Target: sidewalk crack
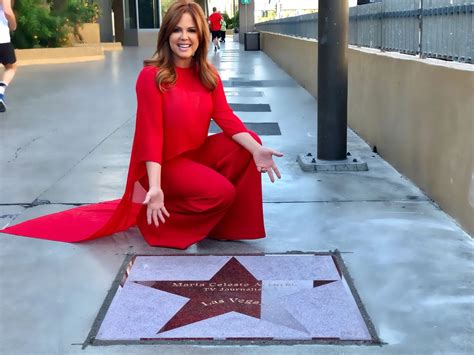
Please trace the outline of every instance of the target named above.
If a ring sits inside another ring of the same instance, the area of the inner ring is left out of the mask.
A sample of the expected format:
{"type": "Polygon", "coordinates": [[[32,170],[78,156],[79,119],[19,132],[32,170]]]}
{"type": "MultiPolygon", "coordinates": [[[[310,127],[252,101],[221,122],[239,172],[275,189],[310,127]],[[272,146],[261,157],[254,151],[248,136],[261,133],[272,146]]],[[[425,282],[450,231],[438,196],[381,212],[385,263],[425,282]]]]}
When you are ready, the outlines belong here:
{"type": "Polygon", "coordinates": [[[19,156],[22,150],[28,147],[33,143],[43,137],[41,136],[37,136],[37,137],[30,139],[28,142],[17,148],[12,159],[8,160],[7,163],[9,164],[16,160],[19,156]]]}

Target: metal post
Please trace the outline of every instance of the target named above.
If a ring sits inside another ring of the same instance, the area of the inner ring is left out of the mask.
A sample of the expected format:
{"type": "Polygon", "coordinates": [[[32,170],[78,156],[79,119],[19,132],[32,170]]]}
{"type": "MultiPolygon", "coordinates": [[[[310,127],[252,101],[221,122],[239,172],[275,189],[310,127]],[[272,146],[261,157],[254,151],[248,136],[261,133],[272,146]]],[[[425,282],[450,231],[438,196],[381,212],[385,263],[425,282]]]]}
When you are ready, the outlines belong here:
{"type": "Polygon", "coordinates": [[[423,58],[423,52],[424,48],[423,47],[423,17],[424,5],[424,1],[422,0],[420,0],[420,6],[419,25],[419,58],[423,58]]]}
{"type": "Polygon", "coordinates": [[[347,96],[348,62],[347,56],[348,40],[349,11],[348,0],[319,0],[318,43],[318,129],[317,158],[321,160],[341,160],[346,159],[347,149],[347,96]]]}

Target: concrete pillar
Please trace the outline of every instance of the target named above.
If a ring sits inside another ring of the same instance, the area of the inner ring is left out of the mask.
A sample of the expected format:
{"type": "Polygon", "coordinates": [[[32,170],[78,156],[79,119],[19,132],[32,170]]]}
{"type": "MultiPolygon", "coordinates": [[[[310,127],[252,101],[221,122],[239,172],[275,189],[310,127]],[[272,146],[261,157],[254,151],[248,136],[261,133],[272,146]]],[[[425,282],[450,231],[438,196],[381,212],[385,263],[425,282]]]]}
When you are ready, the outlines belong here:
{"type": "Polygon", "coordinates": [[[101,15],[99,19],[100,29],[100,36],[101,42],[113,42],[112,21],[112,13],[111,15],[112,8],[112,0],[99,0],[98,2],[101,9],[101,15]]]}
{"type": "Polygon", "coordinates": [[[123,1],[121,0],[112,0],[112,9],[114,13],[114,20],[113,18],[115,29],[115,39],[114,37],[115,42],[119,42],[123,45],[124,43],[124,18],[123,1]]]}
{"type": "Polygon", "coordinates": [[[247,32],[251,32],[255,31],[255,19],[254,15],[255,9],[255,0],[251,0],[250,4],[246,5],[242,5],[241,1],[239,0],[239,42],[244,44],[244,34],[247,32]]]}
{"type": "Polygon", "coordinates": [[[318,39],[318,143],[317,158],[321,160],[346,160],[347,146],[347,134],[348,60],[347,56],[348,46],[349,11],[348,0],[319,0],[318,39]]]}

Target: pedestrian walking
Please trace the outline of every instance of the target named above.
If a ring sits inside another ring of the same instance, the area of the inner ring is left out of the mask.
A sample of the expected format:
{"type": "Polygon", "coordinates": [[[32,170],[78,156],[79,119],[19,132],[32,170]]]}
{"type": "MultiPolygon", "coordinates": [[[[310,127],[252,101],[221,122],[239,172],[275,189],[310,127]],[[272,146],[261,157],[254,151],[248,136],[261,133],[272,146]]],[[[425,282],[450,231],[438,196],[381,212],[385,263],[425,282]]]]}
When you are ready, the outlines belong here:
{"type": "Polygon", "coordinates": [[[221,24],[220,41],[223,43],[225,43],[226,31],[227,27],[226,22],[223,18],[221,24]]]}
{"type": "Polygon", "coordinates": [[[220,47],[219,43],[219,39],[221,35],[221,23],[223,19],[222,15],[218,12],[216,7],[212,7],[214,8],[212,9],[213,13],[209,16],[208,21],[209,23],[212,36],[212,40],[214,47],[214,51],[216,52],[220,47]]]}
{"type": "Polygon", "coordinates": [[[15,31],[17,26],[15,15],[12,9],[12,5],[11,0],[0,0],[0,60],[5,69],[0,80],[0,112],[6,112],[5,95],[5,91],[6,89],[12,81],[16,73],[16,60],[15,51],[12,43],[11,42],[10,31],[15,31]]]}

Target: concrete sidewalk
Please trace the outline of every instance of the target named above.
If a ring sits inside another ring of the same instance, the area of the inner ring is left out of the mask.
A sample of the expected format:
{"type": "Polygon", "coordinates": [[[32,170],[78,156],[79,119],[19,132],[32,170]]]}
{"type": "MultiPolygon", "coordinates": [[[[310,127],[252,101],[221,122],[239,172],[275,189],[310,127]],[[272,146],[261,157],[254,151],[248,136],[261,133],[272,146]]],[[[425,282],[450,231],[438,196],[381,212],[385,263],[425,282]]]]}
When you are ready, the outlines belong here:
{"type": "MultiPolygon", "coordinates": [[[[316,100],[261,52],[245,52],[237,43],[227,42],[220,52],[208,54],[225,82],[229,102],[237,104],[270,104],[271,112],[237,112],[244,122],[262,123],[269,122],[278,123],[282,135],[262,136],[264,144],[283,152],[286,156],[276,161],[284,177],[273,185],[264,176],[264,203],[267,239],[246,242],[222,242],[206,240],[184,251],[149,247],[135,229],[109,237],[82,244],[67,244],[6,235],[0,235],[0,316],[0,354],[146,354],[150,353],[181,354],[331,354],[350,353],[379,354],[465,354],[473,353],[473,243],[471,238],[421,191],[376,154],[353,131],[348,131],[348,151],[368,162],[369,172],[321,173],[303,173],[296,162],[296,155],[316,150],[316,100]],[[195,346],[185,345],[81,347],[126,254],[243,253],[301,251],[325,251],[339,249],[380,338],[388,344],[381,347],[316,345],[274,346],[195,346]]],[[[91,203],[120,197],[124,187],[134,126],[135,99],[134,84],[143,60],[151,56],[153,48],[125,48],[123,52],[106,53],[105,61],[74,64],[22,67],[7,94],[8,111],[0,116],[0,223],[1,227],[52,212],[67,209],[76,204],[91,203]],[[51,204],[40,204],[47,199],[51,204]]]]}

